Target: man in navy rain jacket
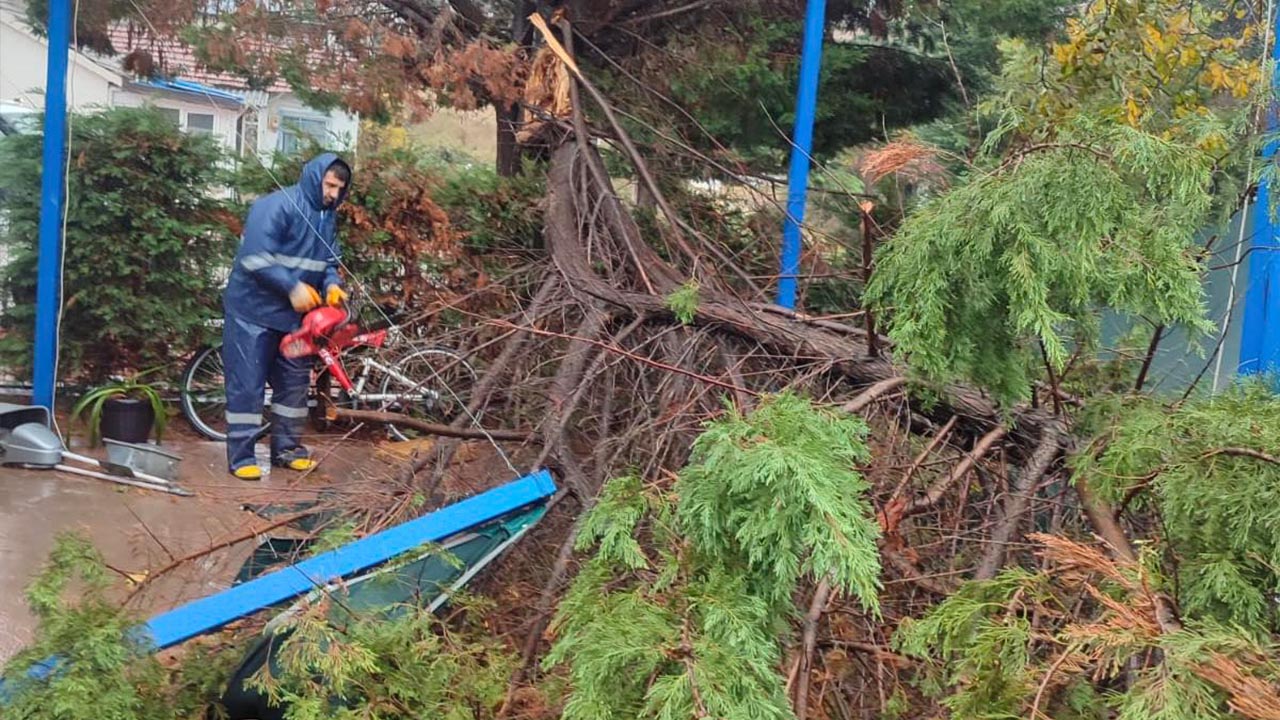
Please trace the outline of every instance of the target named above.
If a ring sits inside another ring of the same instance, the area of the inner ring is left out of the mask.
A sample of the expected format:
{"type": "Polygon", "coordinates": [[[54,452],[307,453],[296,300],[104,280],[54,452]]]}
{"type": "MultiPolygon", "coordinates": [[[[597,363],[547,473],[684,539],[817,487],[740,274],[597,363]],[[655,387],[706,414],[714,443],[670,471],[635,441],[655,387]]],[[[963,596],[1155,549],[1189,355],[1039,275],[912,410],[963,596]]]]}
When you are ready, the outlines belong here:
{"type": "Polygon", "coordinates": [[[223,352],[228,425],[227,452],[229,469],[238,479],[260,480],[263,470],[255,463],[254,444],[261,434],[265,387],[269,383],[272,389],[271,422],[271,461],[275,465],[305,472],[317,464],[300,442],[300,432],[306,417],[311,364],[309,358],[287,359],[278,352],[282,337],[300,326],[303,315],[323,302],[317,288],[324,288],[326,304],[338,306],[347,299],[338,270],[341,255],[336,238],[336,210],[349,192],[351,167],[332,153],[324,153],[305,163],[298,183],[258,199],[250,208],[223,300],[225,314],[223,352]]]}

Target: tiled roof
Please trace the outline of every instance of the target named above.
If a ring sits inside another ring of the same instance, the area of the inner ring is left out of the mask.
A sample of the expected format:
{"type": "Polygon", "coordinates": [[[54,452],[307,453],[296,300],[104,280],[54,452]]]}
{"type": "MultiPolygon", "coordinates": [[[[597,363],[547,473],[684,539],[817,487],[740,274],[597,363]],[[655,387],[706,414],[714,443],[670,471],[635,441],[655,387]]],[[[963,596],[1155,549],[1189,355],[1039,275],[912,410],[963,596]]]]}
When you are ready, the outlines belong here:
{"type": "MultiPolygon", "coordinates": [[[[244,93],[250,89],[245,79],[234,74],[210,70],[202,65],[196,57],[191,47],[174,37],[153,37],[145,28],[132,23],[118,23],[110,29],[110,41],[118,53],[117,62],[130,52],[140,48],[150,53],[159,73],[165,77],[182,79],[205,85],[244,93]]],[[[281,79],[277,79],[265,90],[276,93],[290,92],[290,87],[281,79]]]]}

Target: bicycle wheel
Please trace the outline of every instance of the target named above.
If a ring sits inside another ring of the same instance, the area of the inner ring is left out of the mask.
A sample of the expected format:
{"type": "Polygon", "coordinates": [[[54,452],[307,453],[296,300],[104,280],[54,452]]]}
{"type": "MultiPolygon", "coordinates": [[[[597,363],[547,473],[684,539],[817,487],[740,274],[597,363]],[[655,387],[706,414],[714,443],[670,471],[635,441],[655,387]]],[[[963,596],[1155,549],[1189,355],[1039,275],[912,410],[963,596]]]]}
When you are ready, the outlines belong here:
{"type": "Polygon", "coordinates": [[[226,406],[223,363],[219,346],[206,346],[195,354],[184,370],[181,382],[180,408],[185,418],[198,433],[211,440],[226,441],[226,406]]]}
{"type": "MultiPolygon", "coordinates": [[[[432,423],[447,424],[464,413],[477,377],[473,367],[460,355],[446,348],[433,347],[415,350],[392,364],[388,372],[378,371],[379,381],[370,385],[378,388],[378,394],[366,405],[379,409],[403,414],[432,423]]],[[[387,424],[388,433],[394,440],[405,440],[418,437],[419,433],[410,428],[387,424]]]]}
{"type": "MultiPolygon", "coordinates": [[[[224,368],[220,345],[202,347],[191,359],[184,370],[181,381],[180,398],[180,407],[183,415],[190,425],[201,435],[211,440],[226,441],[226,406],[224,368]]],[[[270,408],[271,392],[268,387],[264,394],[264,408],[270,408]]],[[[263,425],[267,422],[264,416],[263,425]]]]}

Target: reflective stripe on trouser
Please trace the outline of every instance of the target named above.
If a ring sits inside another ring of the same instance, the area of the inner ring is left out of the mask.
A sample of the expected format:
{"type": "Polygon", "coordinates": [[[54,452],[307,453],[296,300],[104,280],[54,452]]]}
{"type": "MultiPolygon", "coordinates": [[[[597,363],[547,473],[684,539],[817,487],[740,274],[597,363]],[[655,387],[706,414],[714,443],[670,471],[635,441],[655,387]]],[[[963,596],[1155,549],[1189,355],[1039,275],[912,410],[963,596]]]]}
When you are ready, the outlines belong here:
{"type": "Polygon", "coordinates": [[[279,355],[278,346],[284,334],[229,315],[224,323],[222,351],[226,388],[228,432],[227,443],[228,466],[231,470],[255,464],[254,444],[262,432],[264,395],[267,382],[272,387],[271,456],[274,461],[286,461],[308,455],[300,443],[300,434],[307,415],[307,396],[310,380],[311,358],[289,359],[279,355]]]}

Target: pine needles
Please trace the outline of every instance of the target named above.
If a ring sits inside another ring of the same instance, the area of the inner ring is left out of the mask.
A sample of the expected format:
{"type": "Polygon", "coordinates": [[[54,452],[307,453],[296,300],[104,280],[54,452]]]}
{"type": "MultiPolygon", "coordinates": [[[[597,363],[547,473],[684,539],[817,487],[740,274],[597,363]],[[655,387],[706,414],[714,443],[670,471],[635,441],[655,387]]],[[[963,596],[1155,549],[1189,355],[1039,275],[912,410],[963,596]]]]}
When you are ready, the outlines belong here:
{"type": "Polygon", "coordinates": [[[917,680],[922,690],[953,711],[952,717],[991,720],[998,718],[1095,718],[1110,712],[1124,720],[1200,720],[1238,718],[1270,720],[1280,703],[1280,648],[1237,626],[1192,619],[1181,630],[1163,631],[1156,596],[1165,581],[1142,566],[1112,561],[1096,549],[1055,535],[1033,535],[1047,566],[1043,573],[1009,570],[991,582],[970,582],[919,620],[903,622],[894,641],[905,653],[931,660],[917,680]],[[1032,617],[1058,630],[1050,632],[1032,625],[1032,617]]]}
{"type": "Polygon", "coordinates": [[[836,587],[857,597],[866,609],[876,611],[879,585],[878,529],[865,496],[868,484],[853,468],[868,459],[862,420],[818,410],[793,394],[768,398],[749,416],[734,411],[706,428],[672,490],[627,476],[610,482],[579,534],[579,548],[597,548],[561,605],[553,626],[557,640],[545,664],[568,666],[573,684],[565,718],[793,718],[778,668],[782,641],[796,612],[791,600],[800,583],[829,576],[836,587]]]}

